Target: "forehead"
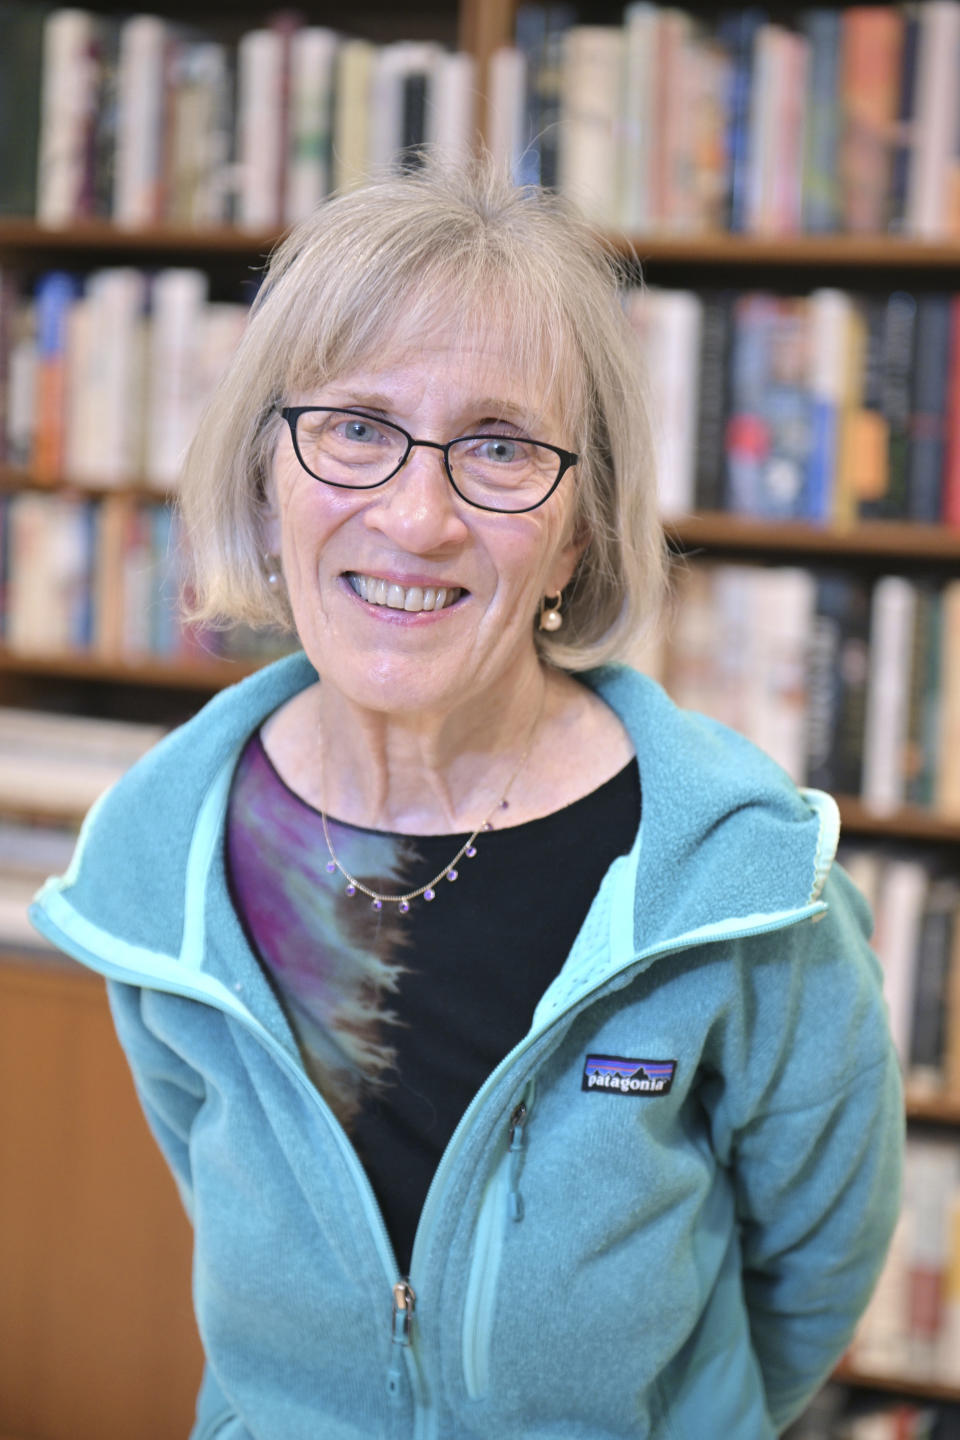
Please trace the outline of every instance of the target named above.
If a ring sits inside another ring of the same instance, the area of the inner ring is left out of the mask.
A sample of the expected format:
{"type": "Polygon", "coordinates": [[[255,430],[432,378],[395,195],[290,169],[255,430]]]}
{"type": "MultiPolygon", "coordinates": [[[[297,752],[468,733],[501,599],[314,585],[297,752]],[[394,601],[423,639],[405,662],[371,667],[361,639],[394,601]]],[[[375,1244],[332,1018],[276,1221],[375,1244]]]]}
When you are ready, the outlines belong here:
{"type": "Polygon", "coordinates": [[[364,403],[375,408],[403,412],[427,406],[448,408],[452,419],[461,413],[465,421],[495,416],[556,429],[570,414],[572,397],[569,370],[543,348],[518,340],[506,317],[495,314],[468,320],[454,315],[435,319],[423,328],[407,322],[397,324],[367,353],[344,357],[340,365],[308,387],[311,394],[340,403],[364,403]]]}

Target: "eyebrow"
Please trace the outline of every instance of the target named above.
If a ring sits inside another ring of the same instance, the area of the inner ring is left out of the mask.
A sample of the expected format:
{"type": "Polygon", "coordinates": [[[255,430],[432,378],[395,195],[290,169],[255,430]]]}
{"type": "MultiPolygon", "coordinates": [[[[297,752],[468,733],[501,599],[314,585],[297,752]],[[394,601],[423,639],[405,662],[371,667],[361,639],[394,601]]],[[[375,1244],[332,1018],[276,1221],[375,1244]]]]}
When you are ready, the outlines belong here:
{"type": "MultiPolygon", "coordinates": [[[[493,397],[484,397],[470,403],[465,413],[472,413],[486,417],[502,419],[523,426],[528,425],[533,417],[527,411],[508,401],[493,397]]],[[[351,398],[342,402],[349,408],[357,408],[378,412],[385,416],[394,413],[394,401],[391,397],[376,393],[369,392],[358,394],[351,392],[351,398]]],[[[332,385],[330,389],[338,389],[337,385],[332,385]]]]}

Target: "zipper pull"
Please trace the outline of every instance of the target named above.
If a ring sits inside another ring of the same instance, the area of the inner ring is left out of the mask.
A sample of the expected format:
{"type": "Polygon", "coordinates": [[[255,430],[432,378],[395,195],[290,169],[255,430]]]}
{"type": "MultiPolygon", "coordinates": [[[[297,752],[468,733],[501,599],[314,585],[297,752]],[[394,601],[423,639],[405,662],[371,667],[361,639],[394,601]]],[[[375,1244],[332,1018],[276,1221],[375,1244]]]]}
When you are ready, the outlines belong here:
{"type": "Polygon", "coordinates": [[[407,1279],[401,1279],[392,1288],[393,1305],[392,1316],[392,1339],[394,1348],[391,1353],[393,1358],[387,1376],[387,1393],[392,1399],[399,1401],[402,1393],[404,1366],[402,1347],[409,1347],[417,1297],[407,1279]]]}
{"type": "Polygon", "coordinates": [[[409,1345],[416,1302],[416,1296],[408,1280],[402,1279],[393,1286],[393,1341],[398,1344],[409,1345]]]}
{"type": "Polygon", "coordinates": [[[509,1187],[507,1201],[508,1217],[517,1223],[523,1219],[524,1209],[522,1196],[519,1191],[519,1180],[524,1144],[524,1129],[528,1116],[528,1110],[525,1101],[520,1101],[510,1116],[509,1141],[509,1187]]]}

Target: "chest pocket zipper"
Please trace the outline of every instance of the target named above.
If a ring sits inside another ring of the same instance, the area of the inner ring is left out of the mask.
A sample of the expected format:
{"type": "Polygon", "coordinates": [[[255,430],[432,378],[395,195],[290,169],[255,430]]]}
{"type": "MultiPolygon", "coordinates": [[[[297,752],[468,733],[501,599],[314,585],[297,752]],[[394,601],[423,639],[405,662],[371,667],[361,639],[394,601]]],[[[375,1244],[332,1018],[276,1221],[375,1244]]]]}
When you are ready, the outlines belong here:
{"type": "Polygon", "coordinates": [[[532,1082],[509,1117],[507,1147],[487,1185],[479,1213],[465,1297],[462,1334],[462,1361],[465,1386],[470,1399],[481,1399],[489,1384],[489,1363],[493,1323],[506,1227],[524,1219],[524,1206],[520,1183],[533,1090],[532,1082]]]}

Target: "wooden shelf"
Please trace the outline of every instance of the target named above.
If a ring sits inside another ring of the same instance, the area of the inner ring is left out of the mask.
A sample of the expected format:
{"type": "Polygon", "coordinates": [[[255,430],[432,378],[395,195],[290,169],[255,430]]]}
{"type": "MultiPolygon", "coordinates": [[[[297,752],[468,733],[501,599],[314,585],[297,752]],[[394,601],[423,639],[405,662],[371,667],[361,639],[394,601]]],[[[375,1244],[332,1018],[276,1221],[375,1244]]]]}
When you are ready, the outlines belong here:
{"type": "Polygon", "coordinates": [[[859,1369],[855,1364],[843,1362],[834,1373],[834,1379],[841,1383],[862,1388],[877,1389],[918,1398],[960,1404],[960,1377],[953,1381],[945,1382],[927,1376],[925,1372],[913,1373],[906,1371],[899,1374],[859,1369]]]}
{"type": "Polygon", "coordinates": [[[778,554],[823,555],[843,557],[874,557],[913,561],[930,559],[953,563],[960,560],[960,530],[942,525],[901,522],[873,521],[842,529],[795,521],[775,522],[719,512],[704,513],[665,522],[670,543],[685,551],[702,548],[778,554]]]}
{"type": "Polygon", "coordinates": [[[843,828],[847,832],[895,840],[903,839],[940,844],[960,844],[960,821],[942,817],[931,811],[918,807],[906,807],[884,817],[870,812],[856,796],[837,796],[843,828]]]}
{"type": "Polygon", "coordinates": [[[138,659],[105,658],[87,653],[21,654],[9,649],[0,648],[0,674],[37,675],[186,690],[213,691],[239,680],[267,661],[236,660],[214,656],[168,659],[149,657],[138,659]]]}
{"type": "MultiPolygon", "coordinates": [[[[791,269],[796,267],[960,270],[960,240],[930,241],[904,236],[843,234],[779,236],[708,233],[702,234],[611,235],[611,244],[617,252],[635,254],[643,262],[674,265],[744,267],[759,265],[791,269]]],[[[201,228],[159,225],[143,228],[124,228],[105,220],[84,220],[62,227],[43,225],[27,217],[0,219],[0,254],[33,256],[38,253],[80,256],[139,253],[158,256],[265,257],[284,233],[223,226],[201,228]]]]}
{"type": "Polygon", "coordinates": [[[58,495],[64,494],[91,499],[117,495],[138,500],[165,503],[174,498],[176,492],[170,488],[161,488],[141,479],[131,478],[116,482],[79,479],[66,476],[49,481],[40,478],[27,468],[18,467],[0,464],[0,494],[26,490],[37,491],[58,495]]]}
{"type": "Polygon", "coordinates": [[[919,268],[960,269],[960,240],[928,241],[912,237],[847,234],[777,236],[711,233],[707,234],[613,237],[615,247],[625,253],[635,253],[641,262],[667,262],[671,264],[744,266],[759,265],[789,268],[814,266],[828,268],[919,268]]]}
{"type": "Polygon", "coordinates": [[[124,228],[103,220],[81,221],[61,228],[38,224],[34,219],[0,219],[0,254],[32,256],[38,253],[65,256],[75,255],[82,259],[137,253],[147,256],[167,257],[178,263],[185,254],[193,256],[254,258],[266,256],[280,238],[277,232],[249,231],[232,227],[155,226],[146,228],[124,228]]]}
{"type": "Polygon", "coordinates": [[[934,1094],[930,1096],[908,1090],[906,1096],[906,1112],[908,1120],[950,1125],[960,1125],[960,1095],[934,1094]]]}

